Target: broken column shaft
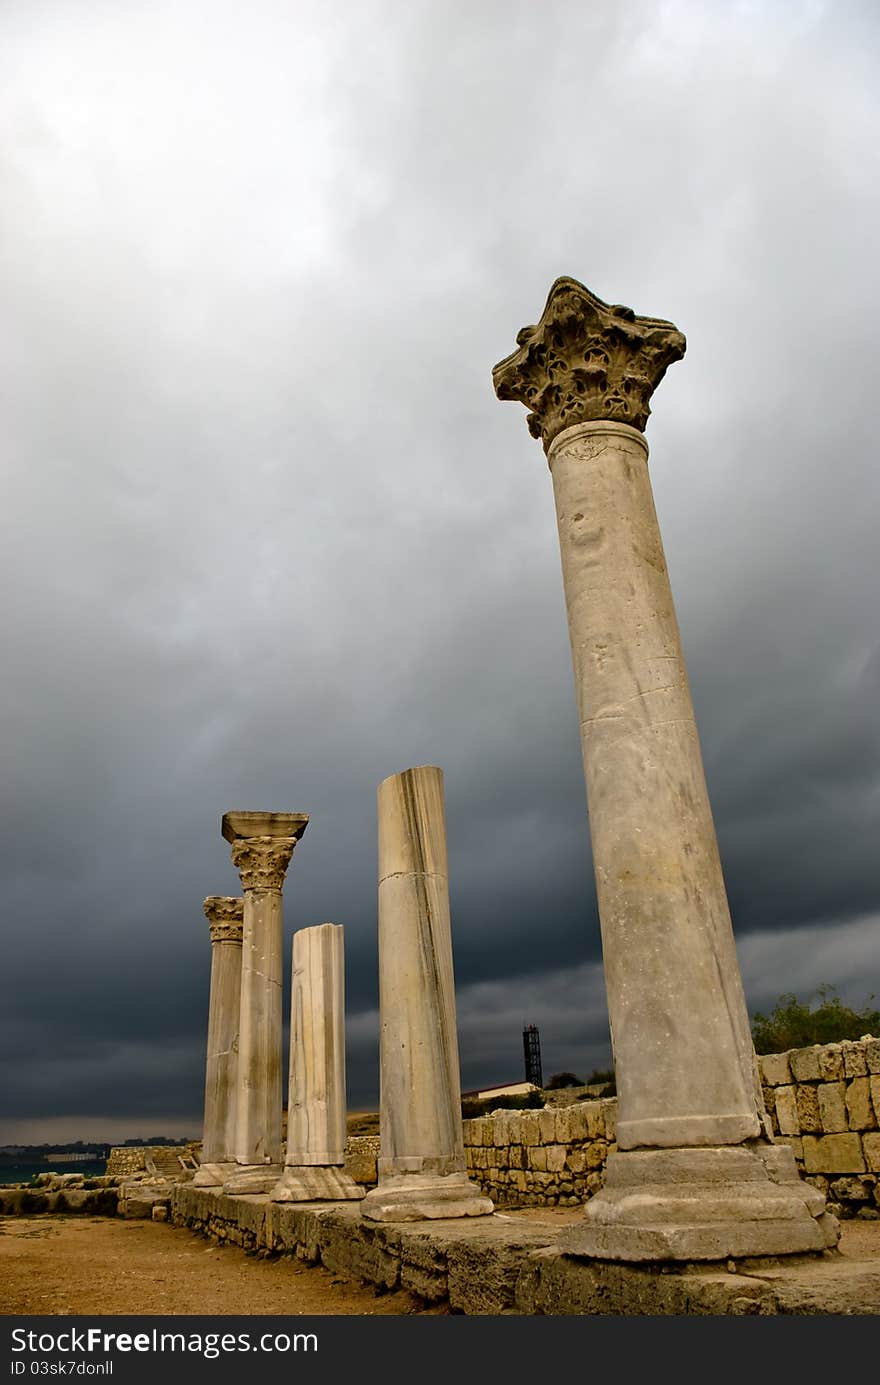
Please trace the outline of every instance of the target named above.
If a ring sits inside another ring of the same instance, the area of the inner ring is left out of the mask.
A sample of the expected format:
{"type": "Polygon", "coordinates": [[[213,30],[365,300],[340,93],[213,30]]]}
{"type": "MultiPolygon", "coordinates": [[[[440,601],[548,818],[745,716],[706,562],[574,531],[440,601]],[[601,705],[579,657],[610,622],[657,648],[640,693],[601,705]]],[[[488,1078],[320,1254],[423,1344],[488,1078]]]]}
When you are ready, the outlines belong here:
{"type": "Polygon", "coordinates": [[[344,931],[341,925],[327,923],[295,931],[293,938],[288,1116],[285,1168],[270,1197],[276,1202],[302,1202],[361,1198],[364,1191],[343,1171],[347,1130],[344,1011],[344,931]]]}
{"type": "Polygon", "coordinates": [[[440,768],[424,765],[389,777],[378,788],[379,846],[380,1132],[379,1184],[362,1201],[362,1215],[374,1220],[395,1221],[490,1214],[494,1207],[465,1173],[449,898],[443,778],[440,768]]]}

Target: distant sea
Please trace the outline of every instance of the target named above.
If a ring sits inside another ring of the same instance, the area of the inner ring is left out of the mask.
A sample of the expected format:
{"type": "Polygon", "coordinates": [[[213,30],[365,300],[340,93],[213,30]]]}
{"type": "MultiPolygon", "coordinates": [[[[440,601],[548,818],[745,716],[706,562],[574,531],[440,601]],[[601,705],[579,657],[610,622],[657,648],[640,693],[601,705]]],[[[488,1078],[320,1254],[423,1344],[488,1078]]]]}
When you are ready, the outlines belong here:
{"type": "Polygon", "coordinates": [[[76,1163],[63,1162],[53,1165],[52,1160],[12,1165],[0,1165],[0,1185],[28,1182],[37,1174],[50,1172],[63,1174],[68,1173],[81,1173],[88,1177],[103,1175],[106,1170],[106,1160],[75,1162],[76,1163]]]}

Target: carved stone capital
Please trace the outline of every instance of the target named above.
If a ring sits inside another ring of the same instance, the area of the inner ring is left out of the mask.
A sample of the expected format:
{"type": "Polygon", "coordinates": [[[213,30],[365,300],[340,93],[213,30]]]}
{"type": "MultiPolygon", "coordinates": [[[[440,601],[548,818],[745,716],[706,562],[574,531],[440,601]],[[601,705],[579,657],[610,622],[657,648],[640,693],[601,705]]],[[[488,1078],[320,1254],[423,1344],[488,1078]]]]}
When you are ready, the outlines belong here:
{"type": "Polygon", "coordinates": [[[274,890],[281,891],[287,869],[297,842],[297,837],[256,836],[234,840],[231,845],[232,862],[238,872],[244,890],[274,890]]]}
{"type": "Polygon", "coordinates": [[[555,280],[538,325],[523,327],[517,335],[517,350],[494,367],[492,377],[498,399],[520,401],[530,410],[527,421],[532,436],[541,438],[546,453],[558,433],[575,424],[593,421],[615,421],[643,431],[650,413],[649,400],[669,365],[683,357],[686,346],[685,337],[669,321],[637,316],[630,307],[608,305],[575,280],[565,277],[555,280]]]}
{"type": "Polygon", "coordinates": [[[221,897],[213,896],[205,899],[203,905],[204,912],[209,922],[211,942],[227,942],[242,943],[243,912],[243,899],[239,897],[221,897]]]}
{"type": "Polygon", "coordinates": [[[309,822],[309,815],[300,813],[284,813],[241,811],[232,811],[222,814],[221,831],[224,838],[230,842],[240,839],[250,839],[259,837],[292,838],[298,839],[304,834],[309,822]]]}

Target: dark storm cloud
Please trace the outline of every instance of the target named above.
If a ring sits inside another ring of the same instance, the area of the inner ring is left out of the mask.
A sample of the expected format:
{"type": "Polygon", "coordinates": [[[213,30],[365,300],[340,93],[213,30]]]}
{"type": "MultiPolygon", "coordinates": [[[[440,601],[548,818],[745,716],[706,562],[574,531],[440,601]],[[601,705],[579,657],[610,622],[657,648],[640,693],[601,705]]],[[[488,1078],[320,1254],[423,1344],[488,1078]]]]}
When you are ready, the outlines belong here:
{"type": "Polygon", "coordinates": [[[294,6],[266,1],[250,8],[191,0],[177,5],[5,6],[0,79],[0,290],[4,401],[3,610],[4,1052],[10,1058],[5,1114],[16,1137],[68,1115],[72,1132],[199,1119],[209,948],[201,898],[239,890],[218,825],[227,807],[308,811],[313,819],[287,876],[286,930],[329,919],[346,924],[350,1095],[361,1106],[376,1096],[376,783],[412,763],[444,766],[464,1086],[519,1074],[521,1023],[540,1024],[547,1071],[606,1065],[608,1044],[580,753],[549,474],[520,407],[494,401],[489,370],[540,311],[552,278],[570,272],[610,301],[676,320],[689,349],[660,385],[647,431],[656,499],[684,639],[749,1000],[765,1006],[781,990],[835,981],[854,1002],[879,989],[877,483],[872,407],[877,354],[877,18],[872,5],[549,4],[294,6]]]}

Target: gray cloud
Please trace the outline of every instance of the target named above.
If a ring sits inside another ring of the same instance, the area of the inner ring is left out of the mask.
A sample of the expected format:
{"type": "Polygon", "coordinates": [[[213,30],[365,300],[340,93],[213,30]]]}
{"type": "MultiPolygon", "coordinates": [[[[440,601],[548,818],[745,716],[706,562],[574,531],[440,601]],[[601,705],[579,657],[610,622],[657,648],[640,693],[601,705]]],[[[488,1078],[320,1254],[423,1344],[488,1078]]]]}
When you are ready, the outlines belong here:
{"type": "Polygon", "coordinates": [[[835,982],[852,1002],[878,990],[877,480],[871,427],[877,340],[877,13],[869,4],[462,4],[253,5],[184,4],[6,5],[0,23],[0,336],[7,463],[2,511],[2,805],[4,830],[6,1130],[123,1129],[199,1120],[209,959],[201,898],[238,890],[218,821],[227,807],[289,809],[313,815],[286,885],[286,930],[329,919],[346,924],[351,1099],[361,1106],[376,1098],[375,785],[408,764],[440,763],[446,774],[463,1082],[469,1087],[519,1074],[521,1023],[540,1023],[547,1070],[605,1064],[608,1040],[580,757],[549,475],[520,408],[495,402],[489,375],[560,273],[575,274],[606,299],[674,319],[688,337],[688,356],[662,381],[647,432],[656,498],[685,644],[749,1000],[761,1006],[792,985],[835,982]]]}

